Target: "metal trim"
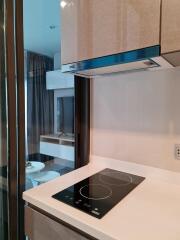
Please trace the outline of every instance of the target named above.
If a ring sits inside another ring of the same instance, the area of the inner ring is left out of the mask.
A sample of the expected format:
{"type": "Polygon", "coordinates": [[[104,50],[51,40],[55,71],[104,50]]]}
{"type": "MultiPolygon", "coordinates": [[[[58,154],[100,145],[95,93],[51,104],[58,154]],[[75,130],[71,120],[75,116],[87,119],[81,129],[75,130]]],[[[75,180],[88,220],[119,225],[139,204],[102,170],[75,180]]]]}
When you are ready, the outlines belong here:
{"type": "Polygon", "coordinates": [[[70,72],[72,73],[76,73],[82,71],[104,67],[108,67],[110,66],[139,61],[155,57],[160,56],[160,45],[157,45],[149,47],[121,53],[106,56],[90,59],[62,65],[60,70],[64,73],[70,72]]]}
{"type": "Polygon", "coordinates": [[[18,145],[17,140],[18,136],[17,129],[17,93],[16,95],[17,87],[16,69],[15,54],[15,49],[14,45],[15,41],[14,30],[14,23],[15,19],[14,16],[14,12],[15,2],[10,0],[5,1],[6,6],[6,54],[7,76],[7,94],[8,116],[8,146],[9,150],[8,154],[8,211],[9,223],[8,221],[9,227],[9,233],[8,240],[18,240],[18,181],[18,165],[17,167],[18,151],[17,149],[18,145]]]}
{"type": "Polygon", "coordinates": [[[79,168],[89,163],[90,147],[90,83],[89,78],[82,77],[78,76],[74,76],[75,92],[75,169],[79,168]]]}

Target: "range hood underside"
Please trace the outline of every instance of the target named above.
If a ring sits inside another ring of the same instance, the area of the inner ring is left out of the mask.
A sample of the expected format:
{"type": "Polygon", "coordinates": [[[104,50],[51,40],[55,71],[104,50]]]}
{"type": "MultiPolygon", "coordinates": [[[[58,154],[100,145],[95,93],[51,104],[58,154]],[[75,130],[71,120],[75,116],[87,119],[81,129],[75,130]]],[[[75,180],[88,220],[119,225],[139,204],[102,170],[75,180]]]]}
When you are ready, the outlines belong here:
{"type": "Polygon", "coordinates": [[[91,77],[105,75],[121,73],[125,73],[135,71],[146,70],[146,69],[150,70],[166,68],[171,68],[175,66],[180,66],[180,52],[165,54],[164,56],[160,56],[160,45],[149,47],[141,49],[131,51],[117,54],[101,57],[68,64],[62,65],[62,72],[67,73],[71,73],[87,77],[91,77]]]}
{"type": "Polygon", "coordinates": [[[75,74],[79,75],[88,76],[86,77],[95,76],[99,76],[113,74],[121,73],[125,73],[135,71],[144,70],[150,68],[158,67],[159,65],[154,62],[153,60],[149,59],[148,60],[144,60],[140,61],[127,63],[115,65],[110,66],[106,67],[97,68],[88,70],[80,71],[79,71],[75,74]]]}

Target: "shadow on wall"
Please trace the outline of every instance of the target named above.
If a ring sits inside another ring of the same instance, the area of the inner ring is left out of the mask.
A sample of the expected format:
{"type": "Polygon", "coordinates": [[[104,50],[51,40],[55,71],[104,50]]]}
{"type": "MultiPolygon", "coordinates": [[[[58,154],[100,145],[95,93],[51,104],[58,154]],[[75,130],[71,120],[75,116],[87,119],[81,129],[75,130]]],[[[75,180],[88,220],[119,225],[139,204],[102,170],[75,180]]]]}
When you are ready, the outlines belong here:
{"type": "Polygon", "coordinates": [[[92,98],[91,111],[91,127],[95,130],[105,130],[136,133],[159,134],[165,134],[180,135],[180,68],[176,69],[156,71],[145,71],[136,73],[120,74],[115,76],[99,77],[92,81],[92,93],[91,100],[92,98]]]}

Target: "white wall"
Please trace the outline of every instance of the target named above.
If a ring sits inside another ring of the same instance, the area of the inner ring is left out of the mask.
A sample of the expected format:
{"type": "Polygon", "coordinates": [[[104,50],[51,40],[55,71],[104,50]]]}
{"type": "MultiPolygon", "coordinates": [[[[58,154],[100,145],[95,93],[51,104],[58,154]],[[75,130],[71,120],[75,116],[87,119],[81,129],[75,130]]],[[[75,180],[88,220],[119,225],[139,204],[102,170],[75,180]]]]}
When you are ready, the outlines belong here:
{"type": "Polygon", "coordinates": [[[134,162],[176,171],[180,171],[180,161],[174,159],[174,143],[180,143],[180,68],[178,69],[150,72],[143,72],[127,74],[123,74],[115,76],[103,77],[92,80],[91,103],[91,154],[134,162]]]}

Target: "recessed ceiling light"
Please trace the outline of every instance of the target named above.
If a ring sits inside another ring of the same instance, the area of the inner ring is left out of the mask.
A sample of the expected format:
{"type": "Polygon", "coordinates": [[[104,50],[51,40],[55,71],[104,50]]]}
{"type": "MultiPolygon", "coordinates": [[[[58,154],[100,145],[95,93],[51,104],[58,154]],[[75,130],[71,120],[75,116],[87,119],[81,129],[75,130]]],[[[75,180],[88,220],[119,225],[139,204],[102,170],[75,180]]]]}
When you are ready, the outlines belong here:
{"type": "Polygon", "coordinates": [[[65,8],[67,4],[67,2],[63,1],[62,0],[60,4],[62,8],[65,8]]]}

